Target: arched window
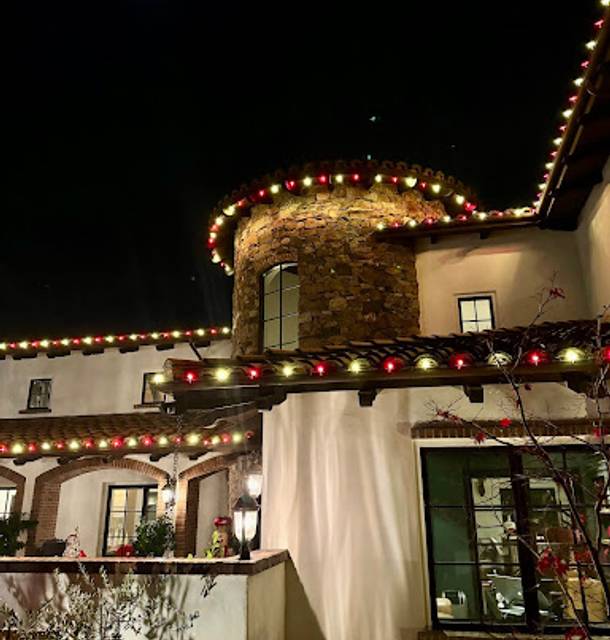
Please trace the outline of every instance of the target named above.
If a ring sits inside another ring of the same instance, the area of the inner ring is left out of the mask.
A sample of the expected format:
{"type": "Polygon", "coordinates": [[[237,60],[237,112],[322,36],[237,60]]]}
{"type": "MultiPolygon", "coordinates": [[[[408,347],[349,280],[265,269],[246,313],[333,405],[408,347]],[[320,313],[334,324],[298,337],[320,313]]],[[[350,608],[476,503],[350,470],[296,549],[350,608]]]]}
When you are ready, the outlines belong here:
{"type": "Polygon", "coordinates": [[[297,263],[282,263],[267,270],[262,277],[262,348],[289,349],[296,349],[298,345],[299,305],[299,281],[297,263]]]}

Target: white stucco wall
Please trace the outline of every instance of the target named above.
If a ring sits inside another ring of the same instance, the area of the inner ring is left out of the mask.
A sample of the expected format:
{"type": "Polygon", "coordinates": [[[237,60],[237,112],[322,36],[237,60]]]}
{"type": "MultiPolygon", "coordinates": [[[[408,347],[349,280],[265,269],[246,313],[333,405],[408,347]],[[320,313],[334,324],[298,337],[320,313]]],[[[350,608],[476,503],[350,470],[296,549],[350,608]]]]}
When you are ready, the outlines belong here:
{"type": "MultiPolygon", "coordinates": [[[[284,563],[253,576],[221,575],[217,577],[216,584],[206,599],[201,597],[203,583],[198,575],[185,575],[173,576],[168,584],[167,592],[185,613],[198,613],[192,628],[179,635],[184,640],[274,640],[285,640],[284,563]]],[[[51,574],[26,573],[0,574],[0,600],[20,613],[26,608],[36,608],[46,598],[52,597],[56,590],[51,574]]],[[[130,640],[135,636],[125,635],[125,640],[130,640]]],[[[65,573],[61,582],[66,583],[65,573]]]]}
{"type": "Polygon", "coordinates": [[[586,292],[588,303],[593,314],[600,313],[605,306],[610,304],[610,157],[604,169],[603,181],[593,189],[581,214],[579,224],[579,228],[576,234],[583,270],[583,286],[586,292]]]}
{"type": "MultiPolygon", "coordinates": [[[[135,405],[140,404],[144,373],[161,371],[165,360],[169,358],[195,359],[195,355],[187,344],[177,344],[173,350],[157,351],[154,346],[143,346],[136,352],[121,354],[118,349],[108,349],[102,354],[84,356],[80,351],[64,357],[51,359],[43,355],[30,359],[14,360],[10,358],[0,362],[0,418],[32,417],[18,412],[26,408],[30,382],[34,378],[52,378],[51,413],[41,415],[90,415],[133,412],[135,405]]],[[[220,340],[211,343],[209,347],[199,350],[204,357],[229,357],[231,349],[230,340],[220,340]]]]}
{"type": "Polygon", "coordinates": [[[421,554],[420,525],[416,507],[418,500],[414,453],[408,433],[400,433],[399,422],[406,413],[406,393],[384,391],[371,408],[359,408],[356,392],[333,392],[292,396],[264,417],[264,489],[263,548],[288,548],[307,599],[317,619],[318,629],[294,625],[291,640],[311,640],[323,637],[329,640],[399,640],[424,627],[426,623],[424,569],[421,554]]]}
{"type": "Polygon", "coordinates": [[[435,245],[428,240],[419,241],[416,248],[416,264],[419,288],[421,330],[423,334],[447,334],[460,331],[457,296],[484,293],[493,295],[496,327],[509,327],[529,324],[536,314],[538,297],[541,288],[549,286],[553,274],[557,273],[556,284],[566,291],[566,300],[557,300],[550,307],[543,320],[574,320],[591,317],[583,287],[583,276],[574,232],[542,231],[533,227],[517,231],[498,232],[483,240],[476,234],[441,237],[435,245]]]}

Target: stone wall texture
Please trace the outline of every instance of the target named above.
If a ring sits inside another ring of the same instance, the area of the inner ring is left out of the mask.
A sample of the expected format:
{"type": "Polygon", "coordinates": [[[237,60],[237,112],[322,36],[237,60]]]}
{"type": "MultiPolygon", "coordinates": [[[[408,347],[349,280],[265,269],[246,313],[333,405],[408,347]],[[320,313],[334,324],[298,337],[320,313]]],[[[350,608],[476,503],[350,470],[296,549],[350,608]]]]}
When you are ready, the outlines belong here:
{"type": "Polygon", "coordinates": [[[277,263],[297,261],[300,281],[299,344],[300,349],[311,349],[352,340],[403,336],[419,332],[419,304],[414,252],[411,247],[376,242],[372,236],[378,224],[404,223],[409,218],[419,221],[429,216],[437,217],[446,213],[440,201],[426,201],[419,192],[410,190],[399,194],[391,185],[376,185],[368,189],[338,184],[331,192],[324,188],[309,190],[306,196],[282,194],[272,203],[254,206],[251,216],[240,221],[235,235],[235,279],[233,297],[233,334],[234,354],[258,353],[261,349],[259,300],[261,274],[277,263]]]}

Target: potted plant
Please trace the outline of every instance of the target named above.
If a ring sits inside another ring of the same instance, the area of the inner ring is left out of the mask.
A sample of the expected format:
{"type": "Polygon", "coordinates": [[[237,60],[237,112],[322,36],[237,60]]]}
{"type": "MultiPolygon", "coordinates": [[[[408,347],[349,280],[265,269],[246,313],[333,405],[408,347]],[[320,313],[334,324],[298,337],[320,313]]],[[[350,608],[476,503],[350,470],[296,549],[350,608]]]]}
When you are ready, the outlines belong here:
{"type": "Polygon", "coordinates": [[[164,515],[154,520],[141,521],[136,530],[136,538],[133,544],[135,554],[139,556],[161,557],[175,548],[175,535],[173,523],[169,517],[164,515]]]}
{"type": "Polygon", "coordinates": [[[15,513],[11,513],[5,518],[0,520],[0,556],[15,556],[18,550],[22,549],[26,544],[19,539],[22,532],[32,529],[36,526],[37,522],[26,517],[25,514],[15,513]]]}

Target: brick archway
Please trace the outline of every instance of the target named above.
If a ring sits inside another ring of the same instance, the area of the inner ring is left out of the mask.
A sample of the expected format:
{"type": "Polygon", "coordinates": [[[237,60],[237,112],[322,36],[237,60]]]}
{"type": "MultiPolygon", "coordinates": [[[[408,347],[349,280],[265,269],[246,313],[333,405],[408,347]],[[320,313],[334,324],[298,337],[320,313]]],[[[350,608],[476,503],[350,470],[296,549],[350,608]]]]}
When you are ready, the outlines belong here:
{"type": "Polygon", "coordinates": [[[15,484],[16,492],[15,499],[13,505],[13,511],[16,513],[21,513],[23,506],[24,495],[26,478],[19,473],[9,468],[0,465],[0,478],[10,481],[11,483],[15,484]]]}
{"type": "MultiPolygon", "coordinates": [[[[87,458],[53,468],[39,475],[35,481],[31,515],[38,523],[27,543],[27,554],[33,554],[43,541],[55,537],[59,504],[61,485],[65,482],[81,475],[95,471],[111,468],[128,470],[143,474],[155,480],[161,489],[166,479],[166,474],[163,470],[145,462],[126,458],[105,460],[97,458],[87,458]]],[[[158,498],[161,499],[161,491],[158,498]]]]}
{"type": "Polygon", "coordinates": [[[200,481],[205,478],[221,471],[228,471],[237,461],[239,454],[231,454],[223,456],[218,456],[201,462],[187,469],[180,473],[178,480],[176,511],[176,556],[185,556],[190,553],[195,554],[196,550],[200,481]]]}

